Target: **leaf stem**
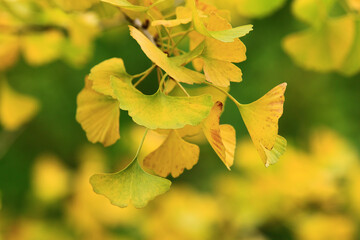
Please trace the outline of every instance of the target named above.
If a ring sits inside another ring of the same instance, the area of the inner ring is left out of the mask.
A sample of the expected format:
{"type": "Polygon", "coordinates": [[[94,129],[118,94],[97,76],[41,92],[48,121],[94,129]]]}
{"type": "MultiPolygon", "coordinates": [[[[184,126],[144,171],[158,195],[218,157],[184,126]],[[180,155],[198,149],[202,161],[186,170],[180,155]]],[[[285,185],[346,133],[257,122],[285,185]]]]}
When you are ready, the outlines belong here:
{"type": "Polygon", "coordinates": [[[166,72],[162,77],[162,78],[159,84],[159,88],[162,92],[163,90],[163,85],[165,81],[165,80],[168,75],[166,72]]]}
{"type": "Polygon", "coordinates": [[[181,43],[181,40],[182,42],[191,31],[189,29],[174,45],[171,50],[169,54],[172,54],[177,46],[181,43]]]}
{"type": "Polygon", "coordinates": [[[172,79],[174,82],[175,80],[175,82],[179,87],[187,96],[188,97],[190,97],[189,93],[187,92],[185,88],[181,85],[181,83],[174,79],[172,79]]]}
{"type": "Polygon", "coordinates": [[[156,66],[154,63],[150,68],[143,72],[143,73],[136,75],[132,76],[135,78],[141,76],[142,76],[134,85],[135,87],[139,85],[153,70],[156,66]]]}
{"type": "Polygon", "coordinates": [[[144,133],[143,137],[141,141],[135,156],[134,158],[135,160],[138,156],[142,148],[143,144],[145,140],[145,138],[147,134],[149,129],[147,127],[144,133]]]}
{"type": "Polygon", "coordinates": [[[242,104],[238,102],[235,98],[226,91],[217,86],[214,85],[207,82],[204,83],[210,86],[215,88],[223,93],[233,101],[238,107],[242,106],[242,104]]]}

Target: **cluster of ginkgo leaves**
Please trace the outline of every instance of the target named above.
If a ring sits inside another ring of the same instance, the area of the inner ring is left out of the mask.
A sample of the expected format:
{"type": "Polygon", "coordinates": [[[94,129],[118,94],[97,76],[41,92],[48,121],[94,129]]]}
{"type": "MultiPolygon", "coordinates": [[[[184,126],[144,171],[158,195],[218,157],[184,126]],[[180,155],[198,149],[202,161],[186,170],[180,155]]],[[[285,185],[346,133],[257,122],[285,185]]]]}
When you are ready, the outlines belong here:
{"type": "Polygon", "coordinates": [[[295,0],[292,5],[292,9],[295,16],[300,20],[309,25],[309,28],[300,32],[292,34],[286,37],[283,42],[283,46],[285,50],[299,66],[312,70],[323,72],[335,71],[348,76],[354,75],[360,71],[360,0],[295,0]]]}
{"type": "Polygon", "coordinates": [[[286,149],[286,140],[278,134],[278,120],[282,115],[286,83],[280,84],[255,102],[248,104],[241,104],[228,93],[231,82],[242,82],[242,71],[234,64],[246,60],[246,48],[239,38],[244,36],[252,30],[252,25],[246,25],[234,28],[229,24],[229,11],[219,10],[213,6],[199,1],[189,0],[183,5],[162,7],[167,4],[165,0],[130,2],[123,0],[102,0],[117,8],[125,14],[130,23],[129,29],[130,34],[153,64],[142,73],[131,75],[126,72],[124,61],[119,58],[108,59],[93,67],[85,80],[85,88],[78,94],[76,119],[85,131],[89,140],[94,143],[99,142],[106,146],[112,145],[120,138],[119,127],[120,110],[127,111],[135,123],[142,126],[146,129],[137,154],[127,167],[118,172],[110,174],[97,174],[91,177],[90,181],[95,192],[105,196],[115,205],[125,208],[130,202],[137,208],[144,207],[148,201],[168,190],[172,183],[165,178],[170,174],[176,178],[186,169],[191,169],[199,160],[199,147],[186,141],[186,137],[203,134],[226,167],[230,169],[233,163],[236,143],[235,129],[230,125],[220,123],[220,117],[223,111],[226,98],[230,98],[238,108],[256,148],[265,165],[274,164],[286,149]],[[137,159],[148,129],[166,135],[165,142],[143,159],[137,159]],[[145,95],[136,87],[143,81],[149,79],[149,74],[156,69],[158,78],[158,91],[152,95],[145,95]],[[184,39],[189,40],[188,49],[180,48],[184,39]],[[196,85],[191,88],[184,85],[196,85]]]}
{"type": "Polygon", "coordinates": [[[33,97],[18,92],[6,78],[6,71],[16,64],[21,55],[28,64],[35,67],[49,63],[58,59],[62,59],[74,66],[81,66],[88,60],[92,53],[92,44],[93,40],[99,31],[98,16],[93,12],[76,12],[68,13],[63,10],[67,10],[65,2],[70,1],[30,0],[18,1],[0,0],[0,123],[3,128],[9,131],[14,131],[18,129],[32,118],[38,111],[40,107],[39,101],[33,97]]]}

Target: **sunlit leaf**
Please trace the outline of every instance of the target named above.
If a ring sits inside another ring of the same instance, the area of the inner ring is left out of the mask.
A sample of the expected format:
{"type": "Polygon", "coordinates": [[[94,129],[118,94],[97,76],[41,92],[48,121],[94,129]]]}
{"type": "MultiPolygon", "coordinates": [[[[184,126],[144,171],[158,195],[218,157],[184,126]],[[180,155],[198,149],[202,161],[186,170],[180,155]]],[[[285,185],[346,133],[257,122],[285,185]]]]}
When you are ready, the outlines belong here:
{"type": "Polygon", "coordinates": [[[35,98],[19,93],[12,89],[4,79],[0,79],[0,122],[4,128],[11,131],[16,130],[20,127],[27,122],[32,119],[39,109],[39,102],[35,98]]]}
{"type": "Polygon", "coordinates": [[[192,17],[191,10],[188,9],[188,8],[181,6],[180,6],[176,8],[176,19],[164,20],[156,20],[152,22],[152,25],[155,26],[162,25],[166,27],[173,27],[178,26],[182,24],[186,24],[192,21],[192,17]]]}
{"type": "Polygon", "coordinates": [[[219,124],[220,119],[223,109],[223,103],[219,102],[216,102],[213,107],[208,117],[202,124],[202,128],[205,135],[210,144],[216,153],[226,166],[229,170],[232,165],[234,160],[234,154],[236,142],[235,131],[236,130],[229,125],[223,125],[225,126],[219,124]]]}
{"type": "Polygon", "coordinates": [[[36,33],[28,34],[22,37],[22,48],[24,56],[27,62],[32,65],[40,65],[48,63],[60,57],[62,53],[61,50],[62,44],[64,40],[64,37],[61,32],[53,30],[41,33],[36,33]]]}
{"type": "Polygon", "coordinates": [[[336,69],[342,64],[350,50],[354,40],[355,32],[355,24],[352,16],[346,16],[330,20],[321,27],[319,28],[313,28],[297,33],[292,34],[286,37],[283,42],[283,46],[286,51],[298,65],[310,69],[324,72],[336,69]]]}
{"type": "Polygon", "coordinates": [[[116,173],[108,174],[96,174],[91,177],[90,182],[95,192],[108,198],[112,204],[121,207],[127,207],[130,203],[137,208],[145,207],[149,201],[169,190],[171,183],[169,180],[156,176],[150,175],[143,170],[135,158],[130,165],[123,170],[116,173]]]}
{"type": "Polygon", "coordinates": [[[63,9],[67,11],[74,11],[85,10],[89,8],[94,4],[100,1],[98,0],[55,0],[56,3],[63,9]]]}
{"type": "Polygon", "coordinates": [[[197,72],[178,65],[180,63],[177,61],[173,61],[164,53],[151,42],[147,37],[134,27],[129,26],[131,35],[138,43],[143,51],[147,56],[150,59],[157,65],[163,69],[170,76],[176,80],[182,82],[190,84],[197,83],[201,83],[205,81],[205,78],[203,74],[197,72]]]}
{"type": "Polygon", "coordinates": [[[4,70],[14,65],[18,58],[19,52],[19,41],[18,37],[12,35],[6,34],[0,34],[0,60],[1,58],[0,65],[0,70],[4,70]]]}
{"type": "Polygon", "coordinates": [[[241,82],[242,80],[242,71],[235,65],[230,62],[223,61],[219,60],[204,58],[204,69],[205,75],[207,80],[217,86],[226,87],[230,86],[230,82],[241,82]]]}
{"type": "Polygon", "coordinates": [[[199,15],[198,11],[196,7],[195,0],[189,0],[190,5],[192,9],[194,29],[203,35],[209,37],[214,38],[223,42],[232,42],[237,38],[244,36],[249,33],[252,29],[252,25],[246,25],[234,28],[224,30],[220,31],[210,31],[206,28],[199,15]]]}
{"type": "Polygon", "coordinates": [[[177,130],[171,130],[168,136],[162,145],[157,149],[148,155],[143,161],[144,166],[154,171],[158,175],[164,177],[171,173],[172,177],[177,177],[182,174],[185,168],[189,170],[197,163],[199,156],[200,151],[198,146],[187,142],[182,139],[177,132],[177,130]]]}
{"type": "Polygon", "coordinates": [[[339,68],[339,72],[340,72],[348,76],[354,75],[360,71],[360,20],[356,20],[356,27],[355,31],[356,31],[353,44],[351,49],[348,55],[344,61],[339,68]]]}
{"type": "Polygon", "coordinates": [[[151,129],[155,129],[159,128],[164,129],[176,129],[184,127],[186,125],[198,125],[203,119],[207,117],[212,106],[211,95],[204,95],[193,97],[175,97],[166,95],[160,91],[157,92],[153,95],[145,95],[135,88],[131,83],[131,81],[125,81],[113,76],[112,77],[112,85],[116,96],[120,104],[120,108],[129,112],[129,114],[137,124],[144,126],[151,129]]]}
{"type": "Polygon", "coordinates": [[[330,11],[336,1],[337,0],[295,0],[292,5],[292,10],[295,16],[299,19],[311,25],[317,25],[326,20],[328,17],[330,11]]]}
{"type": "Polygon", "coordinates": [[[282,143],[283,139],[278,137],[278,121],[283,112],[284,94],[287,84],[283,83],[274,88],[258,100],[252,103],[244,105],[240,105],[239,109],[245,124],[248,130],[252,140],[263,161],[266,166],[277,161],[273,158],[280,155],[276,151],[282,152],[281,147],[285,144],[277,144],[281,149],[275,149],[273,154],[269,155],[269,152],[264,150],[272,151],[276,142],[282,143]]]}
{"type": "Polygon", "coordinates": [[[115,76],[126,81],[131,79],[131,77],[126,71],[123,60],[119,58],[112,58],[102,62],[91,69],[90,73],[89,78],[92,82],[92,88],[96,91],[105,95],[111,96],[114,98],[116,98],[113,92],[110,82],[110,76],[115,76]]]}
{"type": "Polygon", "coordinates": [[[113,144],[120,138],[119,129],[119,121],[120,113],[119,104],[117,100],[109,96],[104,95],[97,92],[92,89],[92,81],[86,79],[84,89],[78,94],[77,101],[77,105],[76,120],[79,122],[86,133],[88,140],[93,143],[100,142],[105,146],[109,146],[113,144]]]}
{"type": "Polygon", "coordinates": [[[272,13],[278,9],[283,6],[286,1],[287,0],[270,0],[272,1],[266,0],[237,0],[236,3],[237,4],[233,7],[236,7],[238,13],[242,16],[250,18],[261,18],[266,16],[272,13]]]}

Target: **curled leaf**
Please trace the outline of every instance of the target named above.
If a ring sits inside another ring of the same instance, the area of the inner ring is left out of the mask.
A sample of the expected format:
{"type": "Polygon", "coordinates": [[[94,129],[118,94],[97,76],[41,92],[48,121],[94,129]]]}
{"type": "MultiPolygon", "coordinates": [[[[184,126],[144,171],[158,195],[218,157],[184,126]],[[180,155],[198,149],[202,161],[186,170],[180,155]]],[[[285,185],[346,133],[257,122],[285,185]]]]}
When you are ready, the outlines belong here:
{"type": "Polygon", "coordinates": [[[89,179],[95,193],[103,195],[109,199],[112,204],[122,208],[127,207],[130,203],[137,208],[142,208],[146,206],[149,201],[169,190],[171,183],[169,180],[156,176],[147,173],[142,169],[137,160],[136,157],[131,164],[123,170],[116,173],[106,174],[98,174],[94,175],[89,179]]]}
{"type": "Polygon", "coordinates": [[[147,37],[134,27],[129,26],[131,35],[138,43],[143,51],[147,56],[152,61],[166,72],[173,78],[178,81],[190,84],[197,83],[201,83],[205,81],[204,75],[198,72],[189,69],[179,65],[179,60],[174,61],[170,58],[152,43],[147,37]]]}
{"type": "Polygon", "coordinates": [[[158,91],[153,95],[145,95],[135,88],[130,81],[124,81],[112,75],[111,79],[114,92],[120,104],[120,108],[129,112],[129,114],[137,124],[144,126],[150,129],[155,129],[159,128],[164,129],[176,129],[184,127],[186,125],[198,125],[203,119],[207,117],[212,106],[211,95],[204,95],[193,97],[175,97],[166,95],[162,92],[158,91]]]}
{"type": "Polygon", "coordinates": [[[119,121],[120,113],[119,104],[117,100],[109,96],[104,95],[97,92],[92,89],[92,81],[86,79],[84,89],[78,94],[77,101],[77,105],[76,120],[79,122],[86,133],[88,140],[93,143],[99,142],[103,144],[105,147],[113,144],[120,138],[119,129],[119,121]]]}
{"type": "Polygon", "coordinates": [[[92,81],[92,88],[99,93],[116,98],[113,92],[110,82],[110,76],[115,76],[122,79],[131,79],[131,77],[126,71],[123,60],[120,58],[112,58],[104,61],[92,68],[88,78],[92,81]]]}
{"type": "Polygon", "coordinates": [[[197,163],[199,156],[200,151],[198,146],[187,142],[182,139],[177,132],[177,130],[171,130],[168,136],[162,145],[157,149],[151,153],[144,159],[143,164],[146,167],[154,171],[158,175],[162,177],[166,177],[170,172],[173,177],[177,177],[182,174],[185,168],[189,170],[197,163]]]}
{"type": "Polygon", "coordinates": [[[284,96],[287,84],[283,83],[274,88],[258,100],[252,103],[238,106],[242,117],[251,137],[252,140],[263,161],[266,166],[276,161],[278,157],[282,154],[283,139],[278,137],[278,121],[283,112],[284,96]],[[275,151],[270,156],[268,151],[275,151]],[[275,145],[281,149],[274,149],[275,145]],[[281,154],[274,154],[278,152],[281,154]]]}

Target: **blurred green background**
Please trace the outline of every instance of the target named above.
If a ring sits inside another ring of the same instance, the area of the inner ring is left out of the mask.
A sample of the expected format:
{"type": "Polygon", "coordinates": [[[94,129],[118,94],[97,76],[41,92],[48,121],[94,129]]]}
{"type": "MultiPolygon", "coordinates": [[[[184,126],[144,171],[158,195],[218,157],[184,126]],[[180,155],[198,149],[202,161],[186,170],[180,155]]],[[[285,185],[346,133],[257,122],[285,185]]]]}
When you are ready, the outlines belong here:
{"type": "MultiPolygon", "coordinates": [[[[76,96],[84,86],[84,78],[93,66],[104,60],[114,57],[124,58],[128,73],[133,74],[143,71],[151,65],[134,40],[129,36],[126,24],[106,31],[95,40],[94,53],[86,65],[80,68],[74,68],[60,60],[38,67],[31,67],[22,59],[12,68],[5,73],[13,89],[36,98],[41,102],[41,109],[34,119],[17,131],[8,132],[0,128],[0,187],[1,197],[0,226],[5,238],[9,232],[21,231],[21,224],[29,225],[41,220],[45,230],[36,224],[38,231],[50,232],[51,236],[62,229],[65,233],[57,234],[58,239],[80,239],[84,234],[69,223],[65,206],[75,198],[74,181],[84,163],[79,159],[84,148],[90,147],[84,132],[75,120],[76,106],[76,96]],[[54,154],[72,175],[69,181],[69,192],[62,198],[50,203],[45,203],[37,199],[33,192],[33,172],[36,159],[44,153],[54,154]]],[[[256,100],[272,88],[283,82],[288,82],[284,112],[279,124],[280,128],[279,133],[287,139],[291,148],[298,149],[300,155],[313,154],[311,141],[313,134],[320,129],[328,129],[345,142],[357,157],[360,146],[360,74],[350,77],[345,77],[336,73],[319,73],[305,70],[297,66],[282,48],[281,43],[284,37],[289,34],[305,28],[305,25],[296,20],[291,12],[291,1],[269,16],[250,21],[254,26],[254,30],[242,39],[247,48],[247,60],[239,65],[243,72],[243,83],[232,85],[231,94],[243,104],[256,100]]],[[[165,195],[159,200],[155,199],[150,205],[149,209],[158,209],[159,214],[149,215],[159,219],[163,211],[174,211],[178,208],[196,206],[203,207],[204,218],[209,219],[219,213],[211,213],[215,208],[210,202],[212,198],[223,197],[228,193],[216,193],[214,182],[218,183],[219,176],[242,178],[247,175],[268,174],[258,158],[236,158],[235,161],[253,161],[259,167],[237,168],[229,172],[217,158],[210,146],[202,144],[199,163],[190,171],[185,171],[178,179],[173,179],[173,189],[184,186],[191,186],[176,195],[176,190],[170,192],[167,200],[165,195]],[[189,190],[191,196],[177,202],[170,198],[181,199],[182,194],[187,196],[189,190]],[[161,201],[170,201],[167,209],[161,201]],[[196,192],[207,196],[197,196],[196,192]],[[193,202],[191,193],[195,196],[193,202]]],[[[209,226],[220,226],[218,233],[211,236],[195,235],[177,235],[179,239],[304,239],[281,217],[275,216],[269,220],[255,223],[238,234],[231,235],[231,231],[237,231],[228,226],[226,221],[218,217],[209,226]]],[[[105,149],[97,143],[95,148],[103,154],[109,171],[115,171],[121,163],[130,159],[134,152],[138,141],[134,136],[134,124],[125,112],[121,111],[121,139],[114,145],[105,149]]],[[[116,224],[101,223],[111,235],[93,235],[93,239],[146,239],[138,227],[136,223],[128,227],[127,216],[132,220],[134,213],[124,213],[123,219],[116,224]]],[[[249,137],[235,105],[228,101],[221,119],[222,123],[230,123],[235,127],[239,141],[248,141],[249,137]]],[[[288,158],[294,157],[285,155],[274,167],[272,178],[277,178],[276,170],[286,168],[288,158]]],[[[336,210],[325,210],[315,202],[306,207],[307,211],[332,213],[336,210]]],[[[252,181],[248,180],[249,187],[240,182],[230,190],[238,193],[244,189],[252,189],[252,181]]],[[[346,216],[350,212],[348,203],[341,202],[339,206],[340,212],[346,216]]],[[[150,92],[157,86],[151,86],[152,81],[145,81],[140,87],[150,92]]],[[[281,210],[286,198],[271,206],[272,211],[281,210]]],[[[355,216],[348,217],[356,230],[359,226],[359,218],[355,216]]],[[[237,211],[243,211],[253,199],[243,200],[238,203],[245,205],[237,211]]],[[[354,232],[349,238],[331,238],[334,239],[360,239],[359,232],[354,232]]],[[[169,234],[148,239],[178,239],[169,234]]],[[[334,223],[336,229],[349,224],[339,221],[334,223]]],[[[236,206],[236,199],[229,196],[226,200],[233,201],[236,206]]],[[[341,154],[337,160],[341,166],[343,160],[341,154]]],[[[286,171],[300,171],[297,169],[288,167],[286,171]]],[[[181,216],[185,222],[195,220],[181,216]]],[[[259,209],[264,203],[258,199],[259,209]]],[[[221,204],[217,211],[224,211],[221,204]]],[[[267,198],[259,193],[258,198],[267,198]]],[[[95,193],[87,198],[97,197],[95,193]]],[[[36,237],[23,239],[41,239],[36,237]]],[[[347,177],[346,170],[342,176],[347,177]]],[[[153,221],[149,216],[148,223],[153,221]]],[[[106,200],[102,204],[110,204],[106,200]]],[[[150,229],[157,229],[155,225],[150,229]]]]}

